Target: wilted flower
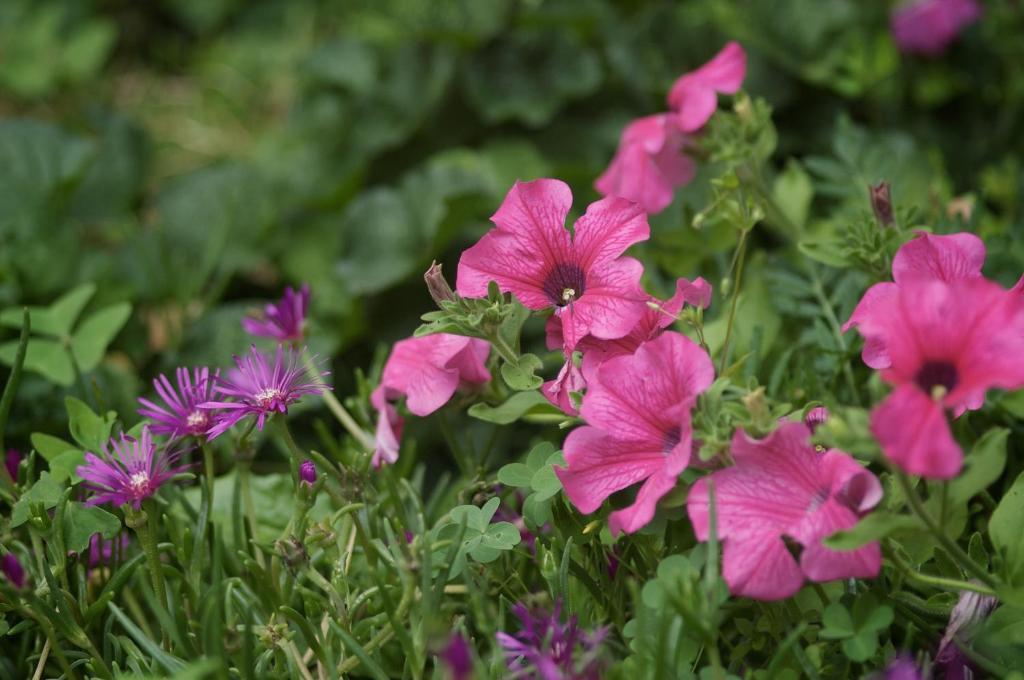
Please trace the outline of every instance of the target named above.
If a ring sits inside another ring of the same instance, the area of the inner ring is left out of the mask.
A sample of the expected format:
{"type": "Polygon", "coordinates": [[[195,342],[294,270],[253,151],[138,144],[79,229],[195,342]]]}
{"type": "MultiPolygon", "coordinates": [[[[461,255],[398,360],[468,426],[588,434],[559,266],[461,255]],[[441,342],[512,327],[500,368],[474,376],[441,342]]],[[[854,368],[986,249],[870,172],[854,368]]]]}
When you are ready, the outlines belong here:
{"type": "Polygon", "coordinates": [[[717,108],[717,97],[718,93],[733,94],[739,90],[746,75],[746,53],[737,42],[729,42],[707,63],[695,70],[680,77],[673,85],[668,96],[668,104],[676,114],[681,132],[693,132],[703,127],[717,108]]]}
{"type": "Polygon", "coordinates": [[[316,483],[317,476],[316,467],[312,460],[306,459],[300,464],[299,471],[299,477],[301,482],[310,486],[316,483]]]}
{"type": "Polygon", "coordinates": [[[266,305],[261,318],[248,317],[242,320],[243,329],[251,335],[270,338],[282,343],[300,343],[304,336],[304,329],[310,296],[309,284],[304,284],[297,293],[290,286],[286,288],[282,298],[276,303],[266,305]]]}
{"type": "Polygon", "coordinates": [[[472,676],[473,665],[469,645],[461,633],[454,633],[441,651],[439,656],[447,670],[450,680],[469,680],[472,676]]]}
{"type": "Polygon", "coordinates": [[[976,627],[987,618],[989,614],[999,603],[998,598],[964,590],[960,592],[959,600],[951,613],[949,621],[936,655],[936,665],[944,670],[946,678],[962,678],[973,677],[973,666],[957,645],[956,640],[963,644],[968,643],[976,627]]]}
{"type": "Polygon", "coordinates": [[[810,432],[804,424],[788,422],[760,441],[752,439],[741,429],[733,437],[731,452],[734,464],[697,481],[691,489],[686,505],[698,540],[707,541],[710,533],[709,504],[709,480],[713,481],[717,520],[717,536],[723,541],[723,576],[732,594],[763,600],[784,599],[798,592],[806,579],[821,582],[844,578],[868,578],[876,576],[881,566],[881,551],[877,541],[851,551],[837,551],[824,547],[822,539],[837,531],[850,528],[882,499],[882,488],[877,478],[845,453],[834,449],[820,454],[810,443],[810,432]],[[790,537],[803,547],[797,563],[782,537],[790,537]]]}
{"type": "Polygon", "coordinates": [[[11,479],[17,481],[18,475],[18,468],[22,459],[22,455],[18,450],[12,449],[7,449],[4,460],[4,465],[7,472],[11,479]]]}
{"type": "Polygon", "coordinates": [[[138,411],[141,416],[148,418],[153,422],[150,426],[153,433],[173,437],[205,435],[214,422],[214,412],[198,406],[211,400],[212,392],[219,370],[212,374],[207,367],[194,368],[190,375],[188,368],[179,367],[176,371],[177,391],[165,375],[161,374],[152,382],[156,391],[163,402],[162,406],[144,398],[137,399],[142,406],[138,411]]]}
{"type": "Polygon", "coordinates": [[[86,481],[86,486],[94,493],[86,504],[93,505],[108,503],[118,507],[129,502],[136,510],[140,508],[142,501],[152,496],[162,485],[188,467],[176,464],[180,454],[177,450],[166,449],[158,451],[152,440],[149,426],[143,428],[138,439],[122,433],[119,437],[111,438],[99,453],[86,452],[84,465],[77,467],[76,473],[86,481]]]}
{"type": "Polygon", "coordinates": [[[444,276],[442,269],[442,265],[434,261],[425,273],[424,278],[429,293],[434,302],[440,306],[442,302],[454,300],[455,295],[444,276]]]}
{"type": "Polygon", "coordinates": [[[303,363],[300,351],[290,348],[286,349],[279,345],[272,361],[253,346],[247,355],[234,358],[237,368],[232,370],[226,379],[218,376],[214,388],[216,394],[233,399],[235,401],[208,401],[198,405],[201,409],[222,409],[208,433],[210,439],[219,436],[245,417],[255,416],[257,426],[261,431],[267,418],[275,413],[287,413],[288,406],[307,395],[321,394],[326,386],[319,380],[326,372],[313,377],[303,363]]]}
{"type": "Polygon", "coordinates": [[[0,569],[8,580],[18,589],[24,588],[26,584],[26,574],[24,569],[20,562],[13,552],[7,552],[0,560],[0,569]]]}
{"type": "Polygon", "coordinates": [[[515,184],[492,219],[496,226],[461,256],[458,270],[457,291],[466,298],[486,296],[489,283],[494,280],[503,292],[512,292],[529,310],[553,309],[562,320],[566,350],[574,350],[577,342],[588,334],[607,339],[625,336],[644,312],[646,297],[639,285],[643,267],[639,261],[621,255],[629,246],[649,238],[649,227],[640,206],[620,198],[606,198],[591,204],[584,215],[577,220],[572,234],[564,226],[572,201],[571,191],[563,181],[541,178],[535,181],[515,184]]]}
{"type": "Polygon", "coordinates": [[[611,513],[609,524],[612,533],[637,531],[652,520],[657,502],[676,485],[678,476],[688,465],[692,450],[691,412],[697,396],[713,382],[714,370],[709,356],[688,338],[676,332],[668,332],[640,346],[635,354],[616,357],[601,364],[589,379],[588,390],[583,400],[581,414],[588,424],[572,431],[566,439],[564,449],[567,468],[554,468],[571,502],[583,513],[593,513],[611,494],[643,481],[631,506],[611,513]]]}
{"type": "Polygon", "coordinates": [[[894,38],[901,51],[931,57],[940,56],[966,27],[977,21],[982,12],[981,5],[975,0],[916,0],[895,9],[891,17],[890,27],[894,38]]]}
{"type": "Polygon", "coordinates": [[[513,636],[503,632],[497,633],[497,641],[504,651],[510,670],[514,672],[513,677],[537,677],[546,680],[596,680],[601,676],[600,647],[606,632],[603,628],[588,634],[579,629],[575,615],[566,624],[560,621],[561,603],[557,602],[550,616],[540,612],[532,612],[522,603],[513,606],[513,612],[521,622],[521,631],[513,636]]]}
{"type": "Polygon", "coordinates": [[[869,195],[874,215],[880,224],[887,227],[892,225],[894,221],[893,207],[892,205],[890,184],[884,181],[877,184],[869,186],[869,195]]]}

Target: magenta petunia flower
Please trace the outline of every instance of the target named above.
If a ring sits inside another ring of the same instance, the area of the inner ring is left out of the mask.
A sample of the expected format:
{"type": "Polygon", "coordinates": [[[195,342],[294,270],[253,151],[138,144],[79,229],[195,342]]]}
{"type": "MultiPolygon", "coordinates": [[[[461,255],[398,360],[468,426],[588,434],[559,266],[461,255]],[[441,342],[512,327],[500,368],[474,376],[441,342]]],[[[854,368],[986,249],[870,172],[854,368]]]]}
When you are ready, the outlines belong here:
{"type": "Polygon", "coordinates": [[[571,351],[579,340],[588,334],[607,339],[625,336],[643,313],[646,296],[639,285],[643,267],[639,261],[621,255],[629,246],[649,238],[649,227],[640,206],[621,198],[606,198],[591,204],[584,215],[577,220],[572,233],[565,229],[565,220],[572,202],[571,190],[563,181],[540,179],[530,182],[516,182],[492,219],[496,227],[461,255],[457,279],[457,292],[466,297],[484,297],[492,280],[504,291],[513,293],[526,308],[537,310],[553,308],[562,321],[566,348],[571,351]]]}
{"type": "Polygon", "coordinates": [[[317,474],[315,465],[312,460],[306,459],[300,464],[299,473],[300,481],[310,486],[312,486],[317,481],[317,474]]]}
{"type": "Polygon", "coordinates": [[[729,42],[709,61],[697,69],[680,77],[673,85],[668,96],[669,107],[676,113],[679,131],[690,133],[702,128],[717,108],[717,94],[734,94],[740,89],[746,74],[746,52],[737,42],[729,42]]]}
{"type": "Polygon", "coordinates": [[[279,302],[266,305],[262,317],[249,317],[242,320],[243,329],[251,335],[270,338],[282,343],[301,343],[304,336],[304,326],[308,310],[310,292],[308,284],[304,284],[298,292],[288,286],[279,302]]]}
{"type": "MultiPolygon", "coordinates": [[[[899,286],[912,281],[935,280],[949,282],[965,279],[980,279],[986,255],[985,245],[976,235],[964,232],[941,236],[921,231],[910,241],[901,246],[894,257],[892,268],[894,282],[878,283],[868,289],[843,327],[843,332],[856,327],[864,338],[863,359],[870,368],[881,369],[888,367],[890,362],[884,338],[880,336],[877,329],[885,326],[891,301],[899,286]]],[[[1024,285],[1024,276],[1012,290],[1019,292],[1024,285]]]]}
{"type": "Polygon", "coordinates": [[[890,28],[893,36],[900,50],[905,53],[917,54],[928,57],[936,57],[942,54],[966,27],[978,20],[982,13],[982,6],[975,0],[916,0],[896,8],[891,15],[890,28]]]}
{"type": "Polygon", "coordinates": [[[617,196],[636,202],[649,214],[659,213],[672,202],[674,189],[689,183],[696,174],[696,162],[684,153],[688,138],[678,127],[678,117],[669,113],[660,113],[635,120],[627,126],[623,132],[615,155],[610,165],[595,182],[594,187],[602,196],[617,196]]]}
{"type": "Polygon", "coordinates": [[[195,368],[190,375],[188,368],[179,367],[176,371],[177,391],[165,375],[161,374],[153,382],[154,388],[164,405],[160,405],[144,398],[137,399],[142,406],[138,411],[141,416],[148,418],[152,421],[150,428],[154,434],[175,437],[204,435],[214,423],[214,413],[208,409],[200,408],[200,404],[210,401],[214,384],[220,371],[212,373],[207,367],[195,368]]]}
{"type": "Polygon", "coordinates": [[[13,552],[7,552],[0,560],[0,570],[11,584],[17,589],[21,589],[25,587],[27,580],[24,568],[13,552]]]}
{"type": "Polygon", "coordinates": [[[77,467],[76,473],[86,481],[86,486],[94,493],[86,504],[93,505],[108,503],[119,506],[129,503],[136,509],[140,508],[142,501],[154,495],[161,486],[178,474],[187,469],[188,465],[176,465],[181,452],[167,448],[158,451],[152,439],[150,428],[146,425],[137,439],[123,433],[118,437],[112,438],[98,453],[86,452],[84,465],[77,467]]]}
{"type": "Polygon", "coordinates": [[[226,378],[218,376],[214,386],[214,392],[233,401],[209,401],[198,404],[199,408],[221,410],[207,434],[210,439],[218,437],[248,415],[256,417],[256,425],[261,431],[268,416],[278,413],[286,414],[288,406],[296,402],[303,396],[320,394],[327,388],[320,379],[328,373],[323,372],[315,376],[305,367],[302,358],[302,351],[291,348],[286,349],[279,344],[272,360],[251,345],[249,354],[234,358],[237,368],[232,370],[226,378]]]}
{"type": "Polygon", "coordinates": [[[763,440],[754,440],[741,430],[736,431],[730,449],[735,465],[717,471],[693,484],[686,504],[698,540],[707,541],[709,536],[708,479],[713,480],[717,519],[717,534],[723,545],[723,576],[731,593],[765,601],[789,598],[801,588],[806,578],[818,582],[854,577],[865,578],[877,576],[881,565],[881,550],[876,541],[854,551],[832,551],[821,544],[822,539],[839,530],[848,529],[882,499],[882,488],[876,477],[843,452],[834,449],[820,454],[810,443],[810,431],[803,423],[785,423],[763,440]],[[788,537],[802,546],[798,563],[782,538],[788,537]]]}
{"type": "Polygon", "coordinates": [[[887,299],[875,309],[871,323],[861,331],[878,338],[886,347],[888,362],[881,375],[895,390],[871,413],[871,430],[889,459],[908,473],[947,480],[960,472],[963,453],[952,437],[944,411],[951,410],[956,416],[981,406],[988,388],[1016,389],[1024,385],[1024,308],[1018,296],[981,277],[951,281],[918,280],[898,285],[887,299]]]}
{"type": "Polygon", "coordinates": [[[395,344],[382,372],[381,383],[371,396],[371,403],[378,412],[375,450],[372,461],[374,468],[397,460],[404,421],[394,404],[404,396],[407,406],[412,413],[419,416],[429,415],[447,403],[458,389],[468,390],[489,382],[491,377],[485,365],[491,348],[487,341],[450,334],[440,333],[425,336],[408,338],[395,344]]]}
{"type": "MultiPolygon", "coordinates": [[[[550,402],[567,414],[573,416],[579,415],[571,403],[570,392],[581,392],[586,387],[586,376],[594,371],[598,365],[608,359],[626,354],[632,354],[641,344],[658,336],[676,320],[684,304],[705,309],[709,306],[711,297],[711,286],[701,277],[692,282],[684,278],[678,279],[675,294],[667,302],[650,297],[643,313],[630,332],[621,338],[606,340],[589,336],[582,338],[575,348],[583,353],[582,365],[577,366],[567,357],[557,378],[544,384],[541,391],[550,402]]],[[[546,340],[549,350],[564,347],[561,317],[553,316],[548,319],[546,326],[546,340]]]]}
{"type": "Polygon", "coordinates": [[[710,357],[694,343],[680,333],[666,332],[654,340],[643,344],[634,354],[615,357],[601,364],[588,379],[588,388],[581,407],[581,414],[588,424],[572,431],[565,440],[564,449],[567,468],[554,468],[570,501],[584,514],[592,513],[613,493],[643,481],[633,504],[610,515],[609,524],[612,533],[637,531],[652,520],[658,500],[675,486],[678,476],[689,464],[692,445],[690,414],[697,396],[713,382],[714,372],[710,357]]]}
{"type": "Polygon", "coordinates": [[[544,680],[597,680],[601,673],[600,645],[606,634],[604,627],[589,634],[580,629],[575,616],[571,617],[567,623],[560,622],[561,602],[557,602],[551,614],[530,610],[521,603],[514,605],[512,610],[521,623],[521,631],[514,635],[503,632],[496,633],[497,642],[504,652],[510,670],[516,673],[514,677],[526,677],[531,670],[535,677],[544,680]]]}

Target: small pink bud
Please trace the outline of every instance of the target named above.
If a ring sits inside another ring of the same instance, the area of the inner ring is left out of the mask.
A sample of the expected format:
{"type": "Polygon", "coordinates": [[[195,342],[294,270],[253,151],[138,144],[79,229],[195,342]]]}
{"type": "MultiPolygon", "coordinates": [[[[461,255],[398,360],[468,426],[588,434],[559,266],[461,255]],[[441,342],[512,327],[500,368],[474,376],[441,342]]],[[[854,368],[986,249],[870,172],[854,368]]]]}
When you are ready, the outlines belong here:
{"type": "Polygon", "coordinates": [[[425,273],[424,278],[431,298],[440,306],[443,301],[450,301],[455,299],[455,295],[445,278],[442,271],[442,265],[434,261],[425,273]]]}
{"type": "Polygon", "coordinates": [[[869,192],[872,208],[876,218],[881,225],[887,227],[893,225],[894,221],[893,208],[891,198],[890,183],[883,181],[877,184],[869,186],[869,192]]]}
{"type": "Polygon", "coordinates": [[[311,486],[316,482],[317,476],[316,468],[313,462],[307,459],[300,464],[299,475],[301,482],[311,486]]]}
{"type": "Polygon", "coordinates": [[[804,422],[813,433],[817,428],[817,427],[825,423],[829,416],[829,412],[826,407],[820,406],[812,409],[807,413],[804,419],[804,422]]]}

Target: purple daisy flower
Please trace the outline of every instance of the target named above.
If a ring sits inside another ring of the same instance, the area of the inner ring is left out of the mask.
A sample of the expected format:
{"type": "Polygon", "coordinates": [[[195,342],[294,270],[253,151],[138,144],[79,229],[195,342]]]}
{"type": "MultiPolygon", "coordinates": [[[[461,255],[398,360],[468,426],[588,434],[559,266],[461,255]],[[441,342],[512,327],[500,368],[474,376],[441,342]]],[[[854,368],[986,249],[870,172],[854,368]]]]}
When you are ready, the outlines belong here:
{"type": "Polygon", "coordinates": [[[214,413],[210,410],[199,408],[200,404],[211,400],[213,385],[220,371],[216,371],[211,375],[210,369],[203,367],[193,369],[191,375],[187,368],[179,367],[176,371],[177,391],[163,373],[152,382],[164,406],[144,398],[137,399],[142,406],[137,412],[152,421],[151,431],[158,435],[166,435],[173,438],[184,436],[200,436],[205,434],[214,423],[214,413]]]}
{"type": "Polygon", "coordinates": [[[257,426],[261,431],[267,418],[275,412],[286,413],[289,405],[296,402],[304,395],[320,394],[327,387],[318,379],[328,373],[312,376],[302,362],[301,352],[291,348],[286,350],[279,345],[272,360],[252,346],[248,355],[234,358],[237,368],[231,371],[228,378],[218,377],[214,387],[214,392],[235,401],[209,401],[198,405],[201,409],[223,409],[207,434],[210,439],[216,438],[247,416],[255,416],[257,426]]]}
{"type": "Polygon", "coordinates": [[[601,665],[599,646],[607,632],[602,628],[588,635],[578,627],[576,617],[572,617],[564,624],[560,622],[561,603],[557,602],[551,614],[547,615],[541,612],[532,612],[522,603],[513,606],[513,612],[521,622],[522,630],[514,636],[503,632],[497,633],[497,641],[504,650],[509,669],[516,672],[514,677],[526,677],[531,671],[544,680],[595,680],[600,677],[601,665]]]}
{"type": "Polygon", "coordinates": [[[308,284],[304,284],[298,292],[288,286],[279,302],[266,305],[262,317],[250,317],[243,319],[242,324],[245,331],[254,336],[271,338],[282,343],[290,342],[297,343],[302,341],[304,335],[303,331],[309,304],[310,292],[308,284]]]}
{"type": "Polygon", "coordinates": [[[110,503],[117,507],[129,502],[135,509],[139,509],[143,500],[155,494],[159,487],[187,468],[187,465],[176,465],[181,451],[165,449],[158,452],[153,442],[149,426],[143,428],[139,438],[134,438],[122,433],[119,438],[111,438],[98,455],[91,452],[85,454],[85,464],[76,468],[76,473],[87,482],[87,487],[95,494],[87,501],[87,505],[110,503]]]}

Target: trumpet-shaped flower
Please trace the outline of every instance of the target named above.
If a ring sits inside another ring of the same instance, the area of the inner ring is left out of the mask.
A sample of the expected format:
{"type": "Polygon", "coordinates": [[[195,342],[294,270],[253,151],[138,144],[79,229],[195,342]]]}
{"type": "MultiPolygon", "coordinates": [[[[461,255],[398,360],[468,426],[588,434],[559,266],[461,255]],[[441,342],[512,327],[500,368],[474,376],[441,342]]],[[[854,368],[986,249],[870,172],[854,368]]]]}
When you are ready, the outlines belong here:
{"type": "Polygon", "coordinates": [[[86,486],[94,493],[86,504],[93,505],[108,503],[118,507],[129,502],[136,510],[140,508],[142,501],[156,493],[162,485],[188,467],[177,464],[180,453],[176,450],[165,449],[159,452],[152,439],[149,426],[143,428],[139,438],[134,438],[122,433],[119,438],[112,438],[98,453],[86,452],[84,465],[77,467],[76,473],[86,481],[86,486]]]}
{"type": "Polygon", "coordinates": [[[717,97],[718,93],[733,94],[740,89],[746,74],[746,53],[737,42],[729,42],[709,61],[697,69],[680,77],[673,85],[668,96],[669,107],[676,113],[679,131],[687,133],[701,129],[717,108],[717,97]]]}
{"type": "Polygon", "coordinates": [[[916,0],[896,8],[891,17],[890,26],[894,39],[902,52],[918,54],[929,57],[935,57],[941,55],[966,27],[975,22],[982,13],[981,5],[975,0],[916,0]]]}
{"type": "Polygon", "coordinates": [[[150,427],[153,433],[174,438],[185,436],[200,436],[205,434],[214,423],[214,412],[198,406],[211,400],[214,384],[219,374],[219,370],[212,373],[207,367],[196,368],[190,373],[187,368],[179,367],[176,371],[177,390],[165,375],[159,375],[153,382],[154,387],[163,404],[159,404],[144,398],[137,399],[142,406],[138,411],[140,415],[153,421],[150,427]]]}
{"type": "Polygon", "coordinates": [[[231,370],[227,378],[217,377],[214,388],[215,393],[233,401],[209,401],[199,404],[199,409],[221,409],[208,433],[210,439],[218,437],[244,418],[254,415],[258,429],[262,430],[267,418],[275,413],[287,413],[288,407],[307,395],[321,394],[326,387],[321,379],[327,372],[313,376],[303,363],[302,352],[291,348],[286,349],[279,345],[272,359],[262,353],[253,345],[250,349],[250,353],[241,357],[235,356],[236,369],[231,370]]]}
{"type": "Polygon", "coordinates": [[[622,135],[615,155],[610,165],[595,182],[595,189],[604,196],[617,196],[636,202],[649,214],[659,213],[671,203],[675,189],[691,182],[696,172],[696,163],[684,153],[688,137],[678,128],[677,117],[670,113],[660,113],[635,120],[626,127],[622,135]]]}
{"type": "Polygon", "coordinates": [[[282,343],[300,343],[304,336],[304,327],[308,310],[310,292],[308,284],[304,284],[298,292],[287,286],[282,299],[275,303],[267,304],[261,317],[248,317],[242,320],[244,330],[254,336],[270,338],[282,343]]]}
{"type": "Polygon", "coordinates": [[[877,542],[852,551],[835,551],[822,546],[822,539],[837,531],[851,527],[882,499],[882,490],[877,478],[846,454],[835,449],[820,454],[810,443],[810,430],[802,423],[785,423],[763,440],[754,440],[741,430],[736,432],[730,449],[735,465],[718,470],[694,483],[686,504],[698,540],[707,541],[710,534],[709,489],[713,487],[717,521],[717,537],[723,541],[723,576],[732,594],[764,600],[784,599],[798,592],[806,578],[819,582],[844,578],[876,576],[881,566],[881,552],[877,542]],[[784,536],[802,546],[798,562],[789,551],[784,536]]]}
{"type": "Polygon", "coordinates": [[[649,227],[640,206],[621,198],[605,198],[590,205],[584,215],[577,220],[572,233],[564,228],[572,200],[570,188],[559,180],[541,179],[536,181],[515,183],[492,220],[496,226],[462,255],[458,268],[457,293],[466,297],[483,297],[491,280],[495,281],[503,292],[512,292],[526,308],[537,310],[553,308],[562,321],[566,348],[571,351],[579,340],[588,334],[607,339],[625,336],[643,313],[646,297],[639,284],[643,269],[639,261],[621,255],[629,246],[649,237],[649,227]]]}
{"type": "Polygon", "coordinates": [[[375,447],[372,463],[376,467],[397,460],[404,421],[394,404],[404,396],[410,412],[418,416],[426,416],[440,408],[460,389],[469,389],[489,382],[491,378],[485,364],[490,351],[490,345],[483,340],[450,334],[440,333],[419,337],[412,337],[396,343],[384,367],[380,384],[371,396],[371,403],[378,412],[375,447]]]}
{"type": "Polygon", "coordinates": [[[899,285],[883,307],[878,308],[870,328],[886,345],[889,361],[881,377],[895,389],[871,414],[871,429],[888,458],[908,473],[946,479],[959,474],[963,456],[948,427],[945,411],[950,409],[955,415],[980,407],[989,388],[1016,389],[1024,385],[1024,308],[1018,296],[981,277],[951,281],[919,280],[899,285]]]}
{"type": "Polygon", "coordinates": [[[573,430],[566,439],[564,449],[567,467],[555,469],[571,502],[583,513],[592,513],[613,493],[642,482],[633,505],[611,513],[609,524],[613,533],[634,532],[646,525],[653,517],[658,500],[675,486],[678,476],[689,463],[692,445],[690,414],[696,398],[714,380],[714,370],[709,356],[685,336],[674,332],[667,332],[640,346],[634,354],[615,357],[600,364],[588,380],[588,389],[582,403],[581,414],[588,424],[573,430]]]}

